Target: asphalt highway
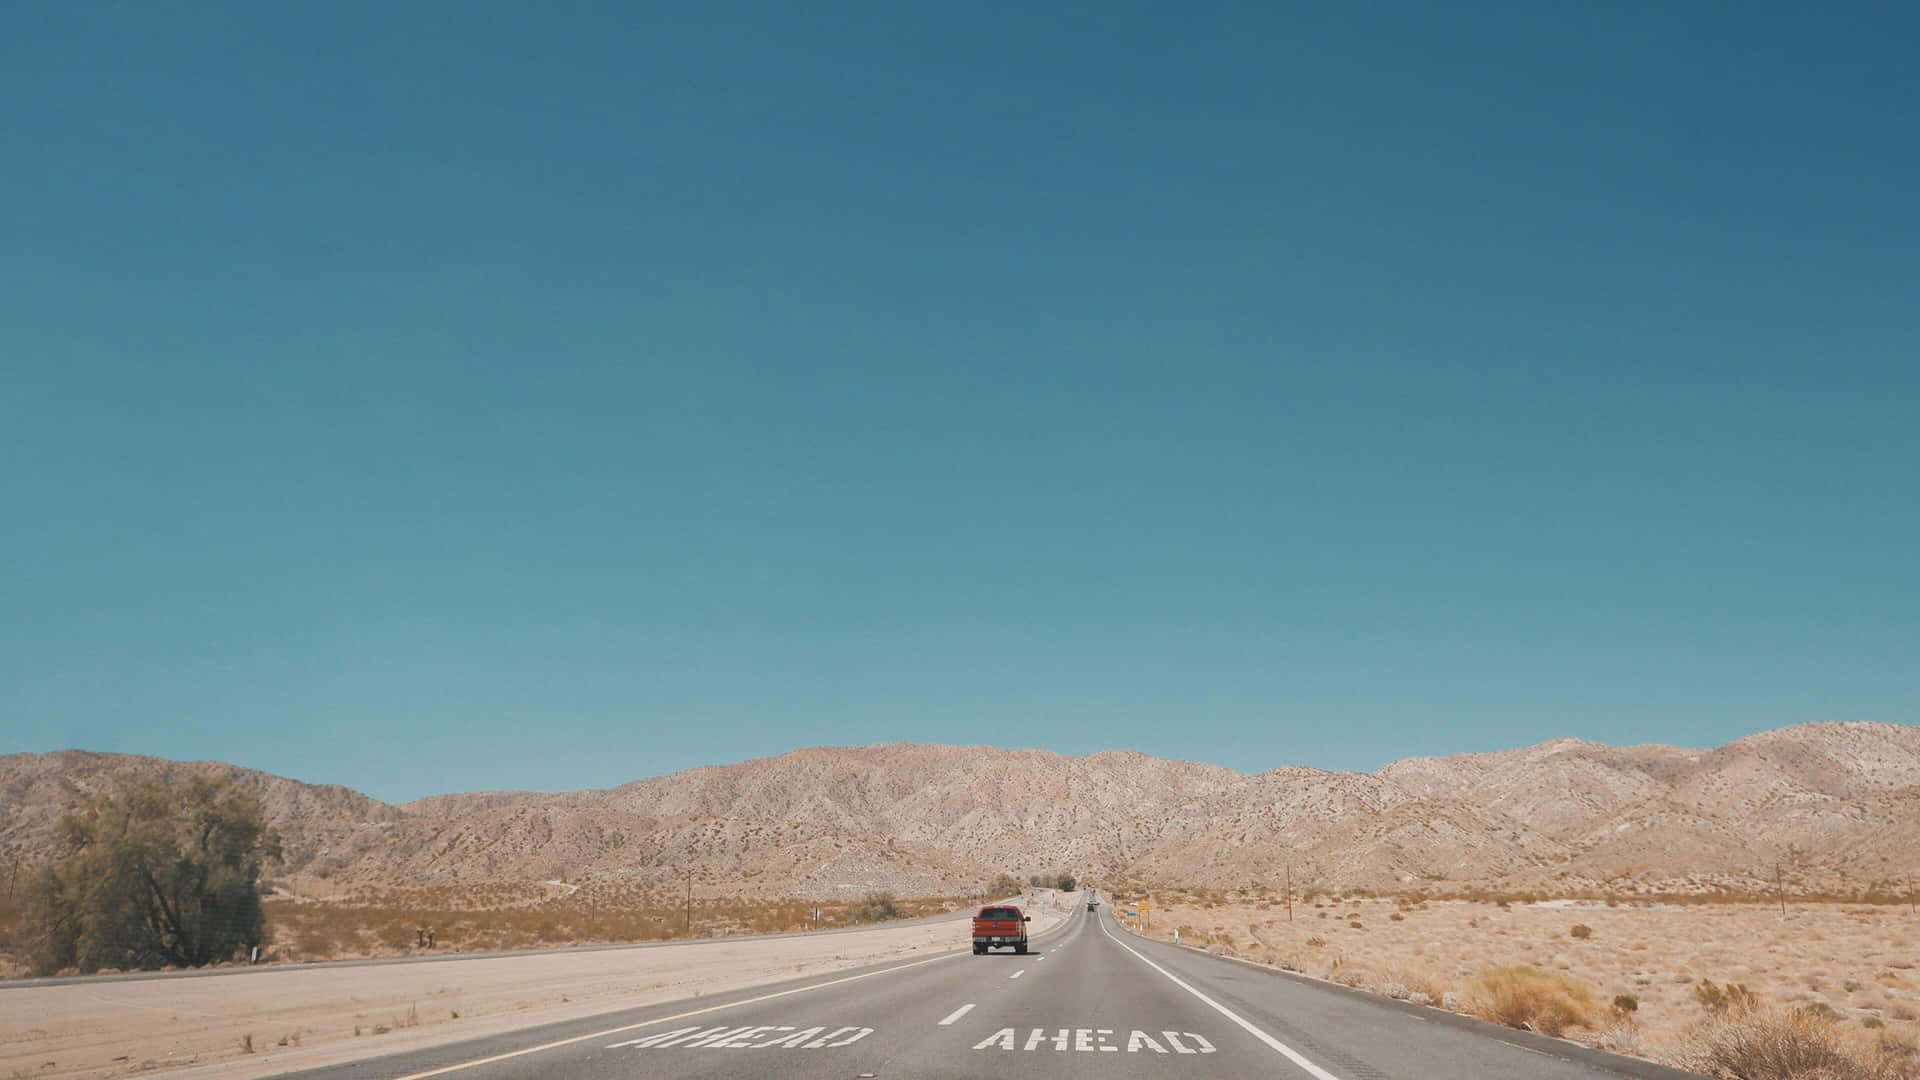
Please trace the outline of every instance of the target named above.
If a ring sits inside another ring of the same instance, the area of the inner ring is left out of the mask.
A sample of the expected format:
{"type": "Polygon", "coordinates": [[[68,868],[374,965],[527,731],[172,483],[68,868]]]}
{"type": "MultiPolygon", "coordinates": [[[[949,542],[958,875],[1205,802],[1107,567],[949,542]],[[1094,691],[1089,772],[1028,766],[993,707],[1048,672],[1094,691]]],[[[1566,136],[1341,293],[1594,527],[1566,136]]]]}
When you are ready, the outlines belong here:
{"type": "Polygon", "coordinates": [[[1036,940],[1030,954],[956,952],[671,1003],[294,1075],[305,1078],[405,1080],[558,1077],[598,1080],[633,1078],[922,1078],[997,1077],[1176,1078],[1277,1077],[1293,1080],[1590,1080],[1679,1077],[1686,1074],[1406,1007],[1134,936],[1117,927],[1104,904],[1095,913],[1082,910],[1036,940]]]}

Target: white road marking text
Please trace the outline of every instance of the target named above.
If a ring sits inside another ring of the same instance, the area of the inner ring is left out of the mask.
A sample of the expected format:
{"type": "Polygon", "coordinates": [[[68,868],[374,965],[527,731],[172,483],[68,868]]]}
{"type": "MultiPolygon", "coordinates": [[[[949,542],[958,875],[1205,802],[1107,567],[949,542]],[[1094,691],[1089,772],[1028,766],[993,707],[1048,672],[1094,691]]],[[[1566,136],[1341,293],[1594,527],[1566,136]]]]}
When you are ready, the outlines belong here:
{"type": "Polygon", "coordinates": [[[825,1027],[796,1028],[792,1025],[770,1025],[729,1027],[722,1025],[710,1028],[688,1027],[607,1045],[607,1049],[633,1048],[648,1049],[672,1047],[722,1049],[820,1049],[846,1046],[873,1033],[874,1028],[846,1026],[831,1030],[825,1027]]]}
{"type": "MultiPolygon", "coordinates": [[[[973,1046],[973,1050],[994,1049],[1036,1051],[1049,1043],[1055,1052],[1119,1052],[1122,1048],[1108,1041],[1115,1029],[1062,1028],[1051,1031],[1041,1028],[1033,1028],[1021,1047],[1016,1028],[1003,1028],[973,1046]]],[[[1189,1032],[1161,1031],[1159,1041],[1145,1031],[1131,1030],[1126,1042],[1125,1052],[1136,1053],[1144,1049],[1161,1054],[1186,1054],[1211,1054],[1217,1050],[1204,1036],[1189,1032]]]]}

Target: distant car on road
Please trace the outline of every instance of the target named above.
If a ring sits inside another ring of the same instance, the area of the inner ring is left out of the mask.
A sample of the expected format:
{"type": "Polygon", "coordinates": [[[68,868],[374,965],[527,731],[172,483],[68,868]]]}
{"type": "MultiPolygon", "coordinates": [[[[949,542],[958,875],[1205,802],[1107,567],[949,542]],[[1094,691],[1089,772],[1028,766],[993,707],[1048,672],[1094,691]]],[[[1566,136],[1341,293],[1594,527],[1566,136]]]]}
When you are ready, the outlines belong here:
{"type": "Polygon", "coordinates": [[[1001,905],[982,907],[973,920],[973,951],[975,955],[984,954],[989,948],[1011,946],[1017,954],[1025,954],[1029,950],[1026,924],[1031,918],[1024,915],[1018,907],[1001,905]]]}

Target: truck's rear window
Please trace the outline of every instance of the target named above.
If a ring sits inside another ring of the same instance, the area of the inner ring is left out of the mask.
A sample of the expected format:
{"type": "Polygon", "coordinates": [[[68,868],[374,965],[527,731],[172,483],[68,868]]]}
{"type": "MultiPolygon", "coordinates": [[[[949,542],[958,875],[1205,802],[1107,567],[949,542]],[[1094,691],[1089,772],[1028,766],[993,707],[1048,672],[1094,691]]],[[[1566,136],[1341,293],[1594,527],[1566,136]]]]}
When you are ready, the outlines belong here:
{"type": "Polygon", "coordinates": [[[1018,909],[1006,907],[990,907],[982,909],[977,917],[984,919],[1013,919],[1019,917],[1018,909]]]}

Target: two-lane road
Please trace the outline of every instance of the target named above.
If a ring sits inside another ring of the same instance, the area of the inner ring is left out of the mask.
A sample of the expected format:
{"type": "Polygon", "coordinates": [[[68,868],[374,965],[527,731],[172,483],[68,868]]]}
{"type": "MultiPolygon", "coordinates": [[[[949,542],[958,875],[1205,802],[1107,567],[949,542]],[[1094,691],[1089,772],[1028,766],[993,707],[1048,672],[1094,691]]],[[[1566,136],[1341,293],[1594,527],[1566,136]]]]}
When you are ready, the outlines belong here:
{"type": "Polygon", "coordinates": [[[1279,1077],[1297,1080],[1579,1080],[1685,1074],[1573,1050],[1583,1061],[1499,1040],[1449,1018],[1414,1015],[1395,1006],[1131,935],[1116,928],[1103,905],[1097,914],[1079,910],[1061,926],[1038,937],[1030,955],[953,953],[676,1003],[307,1073],[306,1077],[424,1080],[435,1075],[474,1080],[553,1076],[594,1080],[641,1077],[923,1078],[992,1077],[1184,1078],[1279,1077]]]}

